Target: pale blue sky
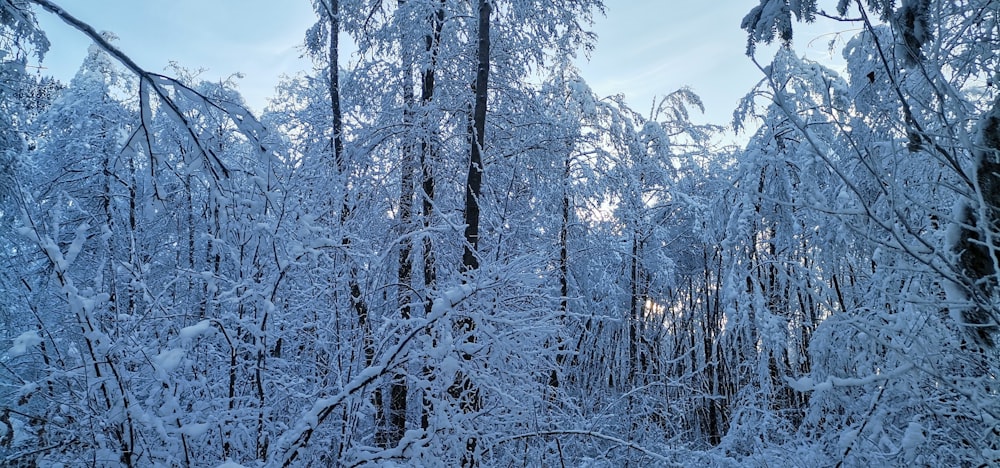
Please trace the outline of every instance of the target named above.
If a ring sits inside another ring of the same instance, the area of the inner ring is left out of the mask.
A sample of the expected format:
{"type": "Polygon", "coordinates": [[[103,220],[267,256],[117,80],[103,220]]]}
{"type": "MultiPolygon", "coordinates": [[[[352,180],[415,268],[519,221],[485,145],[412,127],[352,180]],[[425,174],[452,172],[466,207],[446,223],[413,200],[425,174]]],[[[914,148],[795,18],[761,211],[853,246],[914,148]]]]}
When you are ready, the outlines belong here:
{"type": "MultiPolygon", "coordinates": [[[[578,64],[593,89],[600,95],[624,93],[631,106],[646,114],[653,98],[688,85],[705,101],[706,115],[698,120],[727,124],[739,99],[760,79],[761,74],[743,54],[746,38],[738,26],[744,14],[758,2],[754,0],[727,0],[705,3],[686,0],[608,0],[606,17],[598,17],[594,29],[600,37],[591,61],[578,64]]],[[[310,67],[308,60],[299,58],[304,31],[315,21],[309,0],[182,0],[160,1],[115,0],[60,0],[60,5],[98,30],[109,30],[120,36],[119,46],[142,66],[153,71],[162,71],[172,59],[188,69],[206,68],[203,78],[216,79],[238,72],[245,74],[239,88],[253,110],[260,112],[282,73],[291,74],[310,67]]],[[[81,63],[89,43],[85,37],[63,25],[49,13],[37,13],[54,46],[44,64],[47,72],[65,80],[70,79],[81,63]]],[[[798,48],[814,59],[829,58],[825,45],[830,39],[814,28],[799,33],[798,48]]],[[[772,49],[759,51],[761,61],[768,61],[772,49]]]]}

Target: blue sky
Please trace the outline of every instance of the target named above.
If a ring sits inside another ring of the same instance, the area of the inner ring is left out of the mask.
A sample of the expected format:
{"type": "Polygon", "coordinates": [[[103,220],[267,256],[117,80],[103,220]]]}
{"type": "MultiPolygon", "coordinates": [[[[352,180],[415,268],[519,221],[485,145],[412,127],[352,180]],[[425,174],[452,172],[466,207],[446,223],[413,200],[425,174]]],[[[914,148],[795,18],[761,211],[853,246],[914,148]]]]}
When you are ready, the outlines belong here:
{"type": "MultiPolygon", "coordinates": [[[[594,29],[600,39],[590,61],[580,61],[579,67],[593,89],[600,95],[624,93],[631,106],[646,114],[654,96],[660,96],[687,85],[703,98],[707,115],[696,120],[727,124],[738,101],[762,76],[744,53],[746,39],[739,27],[741,18],[757,1],[751,0],[703,3],[686,0],[607,0],[607,17],[597,17],[594,29]]],[[[118,45],[144,68],[162,72],[171,60],[191,70],[208,69],[201,77],[212,80],[243,72],[240,89],[253,111],[261,111],[282,73],[292,74],[311,67],[309,61],[300,58],[303,33],[315,20],[308,0],[181,0],[159,1],[116,0],[64,0],[57,2],[69,12],[92,25],[97,30],[110,30],[120,37],[118,45]]],[[[37,13],[54,46],[44,64],[46,72],[68,81],[79,67],[89,42],[79,33],[63,25],[49,13],[37,13]]],[[[826,31],[813,28],[798,33],[797,48],[813,59],[828,59],[826,31]]],[[[761,49],[758,55],[765,63],[774,49],[761,49]]]]}

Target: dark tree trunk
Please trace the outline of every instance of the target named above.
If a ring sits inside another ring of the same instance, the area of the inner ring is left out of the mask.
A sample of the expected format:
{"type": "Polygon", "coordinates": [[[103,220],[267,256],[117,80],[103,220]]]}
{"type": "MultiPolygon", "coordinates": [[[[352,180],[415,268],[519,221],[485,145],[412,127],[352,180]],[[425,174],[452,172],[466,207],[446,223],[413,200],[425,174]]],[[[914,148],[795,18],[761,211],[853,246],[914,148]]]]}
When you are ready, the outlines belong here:
{"type": "MultiPolygon", "coordinates": [[[[423,241],[423,300],[425,316],[431,313],[433,303],[431,295],[436,283],[435,258],[433,248],[433,241],[429,233],[432,219],[435,183],[432,166],[438,158],[435,145],[434,130],[429,118],[425,113],[425,127],[421,133],[420,164],[421,173],[422,207],[423,226],[425,234],[423,241]]],[[[435,91],[435,74],[443,24],[445,0],[440,0],[438,7],[429,19],[431,28],[429,33],[425,36],[425,51],[431,65],[422,70],[420,103],[422,108],[426,110],[433,99],[435,91]]],[[[429,430],[433,403],[428,396],[431,389],[425,388],[422,402],[421,419],[421,429],[429,430]]],[[[434,381],[434,372],[430,366],[425,366],[423,373],[427,382],[434,381]]]]}
{"type": "Polygon", "coordinates": [[[330,0],[330,8],[328,12],[330,23],[330,42],[328,62],[329,66],[329,89],[332,119],[332,146],[335,163],[342,177],[346,177],[344,172],[343,147],[343,141],[342,136],[343,124],[340,99],[339,76],[339,34],[340,30],[339,13],[339,0],[330,0]]]}
{"type": "Polygon", "coordinates": [[[996,346],[995,336],[1000,329],[995,306],[994,291],[998,285],[996,266],[1000,248],[994,239],[1000,229],[1000,159],[997,155],[1000,151],[1000,99],[996,99],[990,110],[982,116],[977,141],[975,168],[974,194],[971,201],[966,203],[961,212],[960,236],[953,248],[957,254],[958,269],[965,278],[964,286],[973,306],[960,311],[968,332],[979,346],[989,348],[996,346]]]}
{"type": "MultiPolygon", "coordinates": [[[[564,164],[561,220],[559,236],[559,259],[560,303],[559,315],[561,327],[565,327],[568,314],[568,233],[570,217],[570,183],[571,169],[570,154],[567,154],[564,164]]],[[[562,336],[557,336],[556,366],[562,366],[565,360],[565,350],[566,346],[562,336]]],[[[559,386],[559,370],[555,368],[550,372],[549,383],[553,390],[559,386]]]]}
{"type": "Polygon", "coordinates": [[[465,229],[465,246],[463,258],[463,265],[466,270],[476,270],[479,266],[477,254],[479,238],[480,197],[483,171],[482,156],[485,140],[485,124],[487,112],[488,83],[490,63],[490,16],[492,8],[489,0],[479,0],[477,69],[475,87],[475,98],[471,126],[471,151],[469,168],[466,186],[465,229]]]}
{"type": "MultiPolygon", "coordinates": [[[[487,113],[488,84],[490,67],[490,17],[492,9],[491,0],[478,0],[477,63],[474,106],[470,130],[470,161],[466,186],[465,229],[465,242],[462,267],[463,271],[470,272],[479,268],[478,254],[481,186],[483,173],[482,154],[485,144],[485,125],[487,113]]],[[[458,399],[463,412],[470,413],[481,410],[479,390],[471,380],[464,376],[458,376],[457,380],[450,390],[453,397],[458,399]]],[[[466,451],[461,460],[462,467],[471,467],[478,466],[478,439],[471,435],[466,441],[466,451]]],[[[466,334],[467,340],[471,342],[475,339],[473,335],[476,325],[470,317],[462,317],[456,323],[459,332],[466,334]]],[[[465,360],[471,360],[472,356],[466,355],[465,360]]]]}

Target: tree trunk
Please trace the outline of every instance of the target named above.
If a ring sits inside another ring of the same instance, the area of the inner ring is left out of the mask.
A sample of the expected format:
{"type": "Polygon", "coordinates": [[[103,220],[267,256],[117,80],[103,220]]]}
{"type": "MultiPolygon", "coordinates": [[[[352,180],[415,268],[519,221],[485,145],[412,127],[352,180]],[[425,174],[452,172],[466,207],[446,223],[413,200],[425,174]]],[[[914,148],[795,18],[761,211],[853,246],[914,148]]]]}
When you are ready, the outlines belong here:
{"type": "MultiPolygon", "coordinates": [[[[438,7],[429,19],[431,27],[430,33],[425,36],[425,52],[428,56],[430,65],[422,70],[420,105],[426,111],[423,117],[425,126],[421,133],[420,164],[422,179],[421,185],[423,226],[425,234],[423,241],[423,292],[422,297],[425,315],[431,314],[433,302],[430,295],[436,284],[435,260],[432,239],[429,234],[432,218],[435,182],[431,166],[438,160],[433,133],[434,129],[426,112],[434,96],[435,90],[435,74],[443,24],[445,0],[440,0],[438,7]]],[[[433,411],[432,402],[429,396],[430,389],[425,387],[421,413],[421,429],[430,430],[430,418],[433,411]]],[[[434,372],[430,366],[425,366],[423,372],[426,382],[434,381],[434,372]]]]}
{"type": "MultiPolygon", "coordinates": [[[[434,199],[435,183],[432,166],[437,160],[437,151],[432,134],[433,130],[430,122],[426,122],[426,127],[421,134],[421,145],[420,162],[422,178],[422,206],[423,226],[426,232],[431,224],[434,199]]],[[[445,0],[440,0],[438,7],[430,19],[431,25],[431,33],[425,36],[425,51],[429,56],[429,66],[422,70],[421,95],[420,105],[426,110],[433,99],[435,91],[435,73],[441,38],[441,34],[444,21],[444,10],[445,0]]],[[[433,243],[430,236],[424,236],[424,284],[425,290],[424,305],[426,315],[431,312],[432,302],[429,296],[429,292],[434,286],[436,282],[435,260],[433,250],[433,243]]]]}
{"type": "MultiPolygon", "coordinates": [[[[466,186],[465,221],[465,242],[462,269],[466,272],[471,272],[479,268],[478,253],[480,208],[479,202],[483,174],[482,153],[485,143],[485,124],[487,113],[488,84],[490,63],[490,17],[492,9],[491,0],[478,0],[477,65],[474,108],[470,127],[470,161],[466,186]]],[[[451,389],[451,394],[458,399],[463,412],[470,413],[481,410],[479,390],[467,377],[460,375],[451,389]]],[[[478,439],[473,435],[466,439],[466,451],[461,460],[461,466],[466,467],[478,466],[478,439]]],[[[460,333],[465,333],[469,342],[475,341],[473,334],[476,327],[474,321],[469,317],[462,317],[456,323],[460,333]]],[[[465,355],[467,361],[472,359],[472,355],[465,355]]]]}
{"type": "MultiPolygon", "coordinates": [[[[559,261],[560,305],[559,311],[560,327],[565,328],[568,314],[568,233],[570,217],[570,182],[571,170],[570,154],[567,154],[564,164],[561,220],[559,236],[559,261]]],[[[562,336],[557,336],[556,366],[562,366],[565,360],[565,343],[562,336]]],[[[559,385],[559,370],[555,368],[550,371],[549,385],[554,391],[559,385]]]]}
{"type": "Polygon", "coordinates": [[[344,169],[342,132],[343,128],[339,86],[339,34],[340,30],[339,13],[339,0],[330,0],[330,8],[328,12],[330,23],[330,42],[328,62],[329,66],[329,89],[333,130],[331,143],[333,148],[335,164],[340,172],[340,176],[345,177],[344,169]]]}
{"type": "Polygon", "coordinates": [[[488,84],[490,61],[490,16],[492,8],[489,0],[479,0],[477,69],[475,87],[475,97],[470,136],[471,148],[470,162],[466,186],[465,221],[465,247],[463,257],[463,265],[466,271],[476,270],[479,266],[477,254],[479,238],[479,221],[480,213],[479,200],[481,189],[483,169],[482,162],[482,152],[485,140],[485,124],[487,111],[488,84]]]}
{"type": "Polygon", "coordinates": [[[633,234],[631,250],[630,273],[630,289],[629,314],[626,319],[628,324],[628,367],[625,379],[626,385],[632,385],[636,383],[639,372],[639,350],[640,316],[639,309],[642,305],[640,298],[640,268],[639,261],[640,247],[638,227],[633,234]]]}

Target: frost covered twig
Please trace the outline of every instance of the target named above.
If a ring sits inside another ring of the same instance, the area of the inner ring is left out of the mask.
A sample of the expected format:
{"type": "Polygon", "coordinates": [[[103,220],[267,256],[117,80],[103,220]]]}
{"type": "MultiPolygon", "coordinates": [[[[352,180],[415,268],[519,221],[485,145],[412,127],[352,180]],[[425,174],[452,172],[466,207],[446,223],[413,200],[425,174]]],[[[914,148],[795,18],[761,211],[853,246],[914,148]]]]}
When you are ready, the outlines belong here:
{"type": "Polygon", "coordinates": [[[308,444],[316,428],[340,405],[350,396],[360,391],[401,364],[404,352],[411,341],[469,297],[477,290],[476,286],[471,284],[462,284],[444,293],[434,301],[431,314],[421,320],[415,320],[416,326],[393,347],[379,361],[363,370],[349,382],[334,396],[318,399],[282,439],[278,446],[283,452],[280,465],[284,467],[290,466],[297,458],[301,449],[308,444]]]}
{"type": "Polygon", "coordinates": [[[667,466],[684,466],[680,464],[671,462],[668,458],[630,441],[607,435],[595,431],[583,430],[552,430],[550,431],[540,431],[512,436],[498,440],[493,446],[485,449],[484,453],[488,452],[496,446],[513,441],[530,438],[564,435],[582,436],[611,442],[619,445],[642,453],[667,466]]]}
{"type": "MultiPolygon", "coordinates": [[[[152,138],[148,128],[153,104],[150,100],[150,92],[168,109],[168,115],[181,125],[206,161],[208,169],[216,180],[229,177],[229,170],[216,153],[206,143],[186,116],[176,98],[169,93],[168,88],[188,99],[206,106],[216,108],[228,115],[243,134],[256,143],[262,151],[266,150],[260,143],[265,128],[245,109],[235,104],[212,100],[175,79],[143,69],[130,57],[112,44],[90,25],[80,20],[49,0],[30,0],[45,10],[55,15],[67,24],[83,33],[111,56],[139,78],[140,82],[139,94],[141,111],[141,124],[134,134],[133,139],[141,130],[144,135],[145,145],[151,159],[155,162],[151,144],[152,138]]],[[[155,172],[155,164],[151,164],[150,170],[155,172]]]]}

